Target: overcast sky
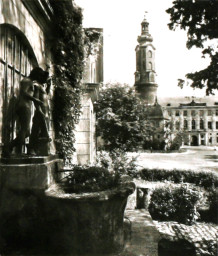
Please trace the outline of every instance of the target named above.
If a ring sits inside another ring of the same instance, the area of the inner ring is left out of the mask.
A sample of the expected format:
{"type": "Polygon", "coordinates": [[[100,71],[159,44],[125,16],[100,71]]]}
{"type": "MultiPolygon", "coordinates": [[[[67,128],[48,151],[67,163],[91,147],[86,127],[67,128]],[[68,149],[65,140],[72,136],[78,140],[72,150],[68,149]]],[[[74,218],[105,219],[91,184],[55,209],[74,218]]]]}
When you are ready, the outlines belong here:
{"type": "Polygon", "coordinates": [[[177,85],[177,79],[180,78],[184,79],[186,73],[199,70],[207,66],[209,61],[201,58],[201,49],[196,49],[186,50],[186,33],[179,29],[176,31],[170,31],[167,25],[169,22],[169,15],[164,11],[168,8],[172,6],[172,0],[74,0],[78,5],[83,8],[83,12],[84,18],[83,23],[84,27],[99,27],[104,29],[104,82],[116,82],[127,83],[134,86],[134,73],[136,68],[135,59],[135,48],[137,44],[137,38],[141,31],[141,23],[144,17],[144,12],[147,11],[147,19],[149,23],[149,29],[153,39],[153,43],[156,49],[156,64],[157,82],[159,86],[158,93],[158,97],[173,96],[204,96],[204,90],[194,90],[187,88],[181,90],[177,85]]]}

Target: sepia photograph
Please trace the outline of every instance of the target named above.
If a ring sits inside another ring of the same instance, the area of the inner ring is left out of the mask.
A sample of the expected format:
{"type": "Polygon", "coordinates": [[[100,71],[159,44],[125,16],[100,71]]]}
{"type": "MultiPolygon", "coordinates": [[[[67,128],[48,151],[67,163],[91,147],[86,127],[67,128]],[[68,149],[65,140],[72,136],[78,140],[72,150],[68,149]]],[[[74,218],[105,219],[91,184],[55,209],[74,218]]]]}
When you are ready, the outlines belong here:
{"type": "Polygon", "coordinates": [[[0,256],[217,256],[218,211],[218,0],[21,0],[0,0],[0,256]]]}

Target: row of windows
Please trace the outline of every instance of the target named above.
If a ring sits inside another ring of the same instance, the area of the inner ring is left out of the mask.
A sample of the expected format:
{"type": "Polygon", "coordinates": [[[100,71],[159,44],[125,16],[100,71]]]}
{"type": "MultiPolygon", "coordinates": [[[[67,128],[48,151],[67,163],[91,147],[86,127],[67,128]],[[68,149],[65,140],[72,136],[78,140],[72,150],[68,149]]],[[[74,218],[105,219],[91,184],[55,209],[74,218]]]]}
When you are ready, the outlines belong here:
{"type": "MultiPolygon", "coordinates": [[[[216,109],[215,112],[211,110],[198,110],[200,111],[195,110],[191,110],[191,116],[196,116],[198,113],[200,116],[204,116],[205,111],[208,116],[212,116],[214,113],[217,117],[218,115],[218,109],[216,109]]],[[[179,116],[182,115],[184,116],[188,116],[188,111],[186,110],[181,111],[177,110],[175,112],[175,116],[179,116]]],[[[168,115],[171,116],[172,114],[172,113],[169,109],[168,111],[168,115]]]]}
{"type": "MultiPolygon", "coordinates": [[[[200,123],[199,125],[200,129],[204,129],[206,128],[205,125],[204,121],[201,118],[200,123]]],[[[192,130],[196,130],[196,120],[192,120],[191,123],[191,128],[192,130]]],[[[184,130],[187,130],[188,128],[188,121],[186,120],[184,120],[183,125],[184,130]]],[[[180,129],[180,123],[178,120],[175,124],[175,129],[178,130],[180,129]]],[[[212,127],[212,123],[213,122],[209,121],[207,123],[207,129],[210,129],[211,131],[212,127]]],[[[218,120],[216,123],[216,129],[218,129],[218,120]]]]}
{"type": "MultiPolygon", "coordinates": [[[[205,135],[206,134],[201,134],[201,145],[204,145],[205,135]]],[[[208,140],[209,143],[212,143],[213,141],[212,134],[210,134],[208,140]]],[[[218,134],[217,132],[215,139],[216,137],[216,143],[218,143],[218,134]]]]}

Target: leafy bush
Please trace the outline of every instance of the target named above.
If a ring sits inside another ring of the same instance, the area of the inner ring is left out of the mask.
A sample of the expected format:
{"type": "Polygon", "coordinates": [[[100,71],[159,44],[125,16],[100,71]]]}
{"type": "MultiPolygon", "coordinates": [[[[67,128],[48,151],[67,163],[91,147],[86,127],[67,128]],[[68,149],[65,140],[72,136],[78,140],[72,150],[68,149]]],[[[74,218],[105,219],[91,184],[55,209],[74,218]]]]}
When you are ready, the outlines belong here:
{"type": "Polygon", "coordinates": [[[91,166],[74,166],[74,167],[71,171],[70,169],[68,176],[66,176],[63,182],[65,191],[71,193],[93,192],[101,191],[113,188],[119,185],[120,177],[117,173],[108,171],[107,169],[101,167],[91,166]]]}
{"type": "Polygon", "coordinates": [[[184,132],[180,131],[178,133],[177,131],[175,138],[173,140],[169,141],[169,146],[168,150],[179,150],[183,143],[187,143],[188,139],[187,133],[186,135],[184,132]]]}
{"type": "Polygon", "coordinates": [[[180,182],[188,183],[192,183],[198,186],[202,186],[206,189],[210,189],[213,187],[217,187],[218,185],[218,178],[216,174],[211,171],[203,171],[183,170],[179,170],[175,169],[171,170],[161,169],[142,169],[141,172],[141,178],[148,181],[171,181],[177,183],[182,183],[180,182]]]}
{"type": "Polygon", "coordinates": [[[110,152],[100,151],[99,151],[97,155],[97,165],[108,169],[111,171],[113,171],[120,175],[128,175],[132,177],[138,177],[139,172],[137,168],[137,164],[136,163],[137,157],[128,157],[126,152],[125,152],[121,150],[114,150],[110,152]]]}
{"type": "Polygon", "coordinates": [[[200,199],[199,192],[187,185],[183,185],[175,188],[171,186],[155,189],[151,196],[151,200],[149,206],[149,211],[153,219],[163,221],[175,221],[186,224],[191,224],[197,219],[199,214],[197,212],[196,207],[200,199]]]}
{"type": "Polygon", "coordinates": [[[207,199],[209,207],[205,209],[202,209],[198,212],[200,213],[201,221],[210,222],[217,224],[218,224],[218,193],[217,189],[213,188],[210,191],[209,189],[209,194],[207,199]]]}
{"type": "Polygon", "coordinates": [[[209,195],[208,200],[210,205],[209,206],[208,216],[209,220],[217,224],[218,224],[218,193],[217,188],[216,190],[215,188],[211,190],[209,195]]]}

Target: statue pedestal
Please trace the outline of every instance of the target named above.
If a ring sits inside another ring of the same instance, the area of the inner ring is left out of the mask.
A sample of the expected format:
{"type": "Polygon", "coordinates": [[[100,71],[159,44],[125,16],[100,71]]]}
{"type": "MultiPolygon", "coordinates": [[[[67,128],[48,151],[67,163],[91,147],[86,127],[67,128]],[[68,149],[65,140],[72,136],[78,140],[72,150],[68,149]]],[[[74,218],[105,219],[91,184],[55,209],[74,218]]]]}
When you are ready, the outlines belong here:
{"type": "Polygon", "coordinates": [[[63,160],[59,159],[57,155],[51,155],[49,156],[39,156],[29,157],[25,156],[23,157],[19,157],[15,156],[10,158],[2,158],[0,165],[0,187],[1,189],[5,188],[10,189],[21,189],[26,190],[24,189],[35,190],[45,190],[51,185],[55,182],[56,177],[57,173],[57,170],[62,169],[63,165],[63,160]]]}
{"type": "Polygon", "coordinates": [[[1,253],[7,252],[8,248],[14,253],[22,249],[31,251],[30,255],[34,254],[31,248],[40,248],[42,242],[42,234],[47,232],[44,229],[44,219],[47,215],[45,206],[46,200],[45,191],[53,184],[54,184],[57,178],[57,171],[63,168],[63,161],[54,155],[43,157],[42,156],[36,157],[18,157],[12,156],[9,158],[2,158],[0,165],[0,247],[1,253]]]}

